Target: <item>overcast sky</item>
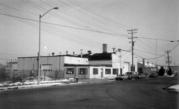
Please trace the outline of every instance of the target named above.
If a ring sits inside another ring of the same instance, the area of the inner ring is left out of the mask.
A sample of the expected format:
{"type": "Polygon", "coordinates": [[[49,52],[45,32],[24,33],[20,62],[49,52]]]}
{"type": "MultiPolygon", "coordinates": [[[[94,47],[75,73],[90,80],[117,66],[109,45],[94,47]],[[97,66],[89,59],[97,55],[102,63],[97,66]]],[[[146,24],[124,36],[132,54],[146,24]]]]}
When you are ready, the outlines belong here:
{"type": "MultiPolygon", "coordinates": [[[[38,48],[38,16],[54,6],[58,6],[60,10],[53,10],[41,19],[43,21],[51,23],[49,24],[42,23],[42,54],[47,55],[52,52],[59,54],[60,52],[64,54],[68,50],[71,55],[73,51],[79,53],[82,48],[84,53],[90,50],[94,53],[97,52],[101,52],[101,47],[102,43],[108,43],[108,51],[112,51],[112,48],[121,48],[127,50],[131,50],[131,48],[128,37],[131,37],[126,30],[133,28],[137,28],[138,30],[135,36],[142,37],[135,39],[135,55],[148,59],[152,62],[156,62],[156,60],[149,59],[164,55],[166,50],[170,50],[176,46],[177,42],[172,43],[165,40],[179,40],[178,31],[179,31],[178,26],[178,0],[0,0],[0,22],[1,20],[0,29],[0,61],[3,62],[9,59],[24,56],[32,56],[37,55],[38,48]],[[36,19],[37,21],[31,21],[36,19]],[[22,19],[27,18],[29,19],[22,19]]],[[[171,56],[173,64],[179,65],[179,47],[177,47],[171,52],[171,56]]],[[[165,64],[166,56],[157,59],[159,64],[165,64]]]]}

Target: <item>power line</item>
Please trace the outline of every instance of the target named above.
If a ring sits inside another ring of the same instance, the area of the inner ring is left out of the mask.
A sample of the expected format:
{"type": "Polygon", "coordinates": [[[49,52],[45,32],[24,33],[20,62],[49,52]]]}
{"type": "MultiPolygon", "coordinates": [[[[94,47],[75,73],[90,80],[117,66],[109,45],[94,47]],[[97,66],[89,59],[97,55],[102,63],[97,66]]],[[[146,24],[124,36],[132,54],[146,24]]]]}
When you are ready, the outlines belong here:
{"type": "MultiPolygon", "coordinates": [[[[70,8],[72,8],[76,10],[76,8],[71,5],[68,4],[64,2],[60,2],[62,3],[66,5],[66,6],[70,6],[70,8]]],[[[52,5],[48,3],[44,2],[46,1],[41,1],[42,3],[50,7],[52,7],[52,5]]],[[[106,26],[104,26],[104,23],[103,23],[102,27],[101,25],[94,25],[96,28],[96,26],[101,29],[106,26]]],[[[72,16],[68,17],[64,20],[71,18],[73,18],[74,21],[75,17],[70,17],[72,16]]],[[[84,26],[82,26],[86,28],[87,27],[89,29],[90,29],[89,26],[84,26]]],[[[98,21],[97,23],[93,23],[93,24],[97,24],[102,21],[98,21]]],[[[80,20],[80,23],[82,23],[82,20],[80,20]]],[[[87,14],[88,13],[85,13],[85,17],[87,14]]],[[[77,12],[80,12],[78,9],[77,12]]],[[[67,13],[63,14],[66,15],[66,14],[67,13]]],[[[96,29],[91,29],[94,30],[96,29]]],[[[61,13],[63,13],[62,11],[61,13]]],[[[56,13],[55,15],[57,15],[56,13]]],[[[61,15],[61,14],[60,13],[60,15],[61,15]]],[[[78,20],[79,20],[79,19],[78,18],[78,20]]],[[[71,20],[70,21],[71,23],[71,20]]],[[[76,22],[75,21],[75,23],[76,23],[76,22]]],[[[86,22],[85,21],[85,23],[86,23],[86,22]]],[[[92,26],[93,26],[93,25],[92,24],[92,26]]],[[[103,31],[103,30],[102,29],[102,31],[103,31]]]]}
{"type": "Polygon", "coordinates": [[[172,42],[174,40],[169,40],[156,38],[143,37],[137,37],[137,38],[150,40],[156,40],[168,42],[172,42]]]}
{"type": "Polygon", "coordinates": [[[175,50],[179,45],[179,40],[177,40],[178,44],[177,44],[169,51],[171,52],[175,50]]]}
{"type": "MultiPolygon", "coordinates": [[[[114,36],[122,37],[126,37],[127,39],[128,35],[125,34],[113,33],[102,31],[91,29],[77,27],[65,25],[54,23],[43,21],[42,22],[42,23],[47,24],[58,26],[62,27],[69,28],[77,30],[82,30],[92,32],[104,34],[114,36]]],[[[0,12],[0,15],[2,15],[15,18],[25,20],[34,22],[38,22],[38,20],[28,18],[22,17],[17,16],[3,13],[0,12]]]]}
{"type": "MultiPolygon", "coordinates": [[[[68,35],[64,38],[67,38],[69,40],[71,40],[81,44],[82,43],[83,43],[85,42],[80,39],[82,38],[75,38],[71,39],[73,38],[68,38],[68,35]],[[78,42],[78,40],[79,40],[79,41],[78,42]]],[[[24,22],[24,19],[16,19],[19,21],[23,23],[27,23],[28,22],[24,22]]],[[[61,34],[57,35],[58,33],[56,31],[57,34],[54,36],[59,36],[61,34]]],[[[55,34],[55,32],[52,32],[50,33],[55,34]]],[[[94,40],[93,41],[98,43],[100,43],[94,40]]],[[[75,35],[71,35],[69,36],[73,36],[75,35]]],[[[32,23],[31,26],[33,26],[32,23]]],[[[67,32],[68,33],[69,35],[69,32],[67,32]]],[[[62,30],[61,29],[61,31],[62,31],[62,30]]],[[[47,31],[46,30],[46,32],[47,32],[47,31]]]]}
{"type": "Polygon", "coordinates": [[[165,56],[165,54],[155,57],[151,58],[148,58],[148,60],[152,60],[161,58],[165,56]]]}
{"type": "MultiPolygon", "coordinates": [[[[72,17],[63,12],[60,12],[60,14],[58,14],[58,10],[56,14],[52,14],[52,13],[50,13],[52,16],[57,17],[57,16],[63,17],[61,16],[63,14],[64,16],[63,16],[64,17],[65,16],[65,20],[68,20],[68,22],[70,22],[74,24],[75,23],[75,25],[77,25],[81,27],[86,28],[87,26],[83,26],[83,25],[81,26],[81,23],[83,22],[79,21],[79,19],[77,19],[75,20],[75,17],[72,17]],[[67,16],[67,17],[66,16],[67,16]],[[74,20],[75,20],[75,21],[74,20]],[[80,24],[79,24],[80,23],[80,24]]],[[[42,0],[40,2],[46,5],[46,6],[49,6],[49,7],[54,7],[54,5],[51,5],[51,4],[47,3],[45,1],[43,1],[42,0]]],[[[57,4],[55,4],[55,7],[57,4]]]]}
{"type": "Polygon", "coordinates": [[[135,49],[135,50],[145,53],[153,55],[157,55],[151,52],[138,49],[135,49]]]}
{"type": "Polygon", "coordinates": [[[125,30],[129,28],[131,28],[131,27],[121,24],[107,17],[101,16],[100,15],[90,11],[76,4],[71,3],[71,1],[57,1],[68,5],[74,6],[79,8],[77,9],[79,9],[84,12],[89,14],[97,18],[101,19],[100,21],[99,19],[100,23],[102,19],[105,20],[105,22],[108,21],[109,22],[113,22],[115,25],[116,23],[120,25],[120,28],[125,30]]]}

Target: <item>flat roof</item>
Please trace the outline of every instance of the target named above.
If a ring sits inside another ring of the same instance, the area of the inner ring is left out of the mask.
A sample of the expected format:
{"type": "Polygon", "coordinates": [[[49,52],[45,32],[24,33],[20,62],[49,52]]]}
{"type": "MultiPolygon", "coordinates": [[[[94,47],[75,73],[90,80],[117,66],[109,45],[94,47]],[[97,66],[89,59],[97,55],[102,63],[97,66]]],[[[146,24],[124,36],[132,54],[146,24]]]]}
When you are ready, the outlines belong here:
{"type": "MultiPolygon", "coordinates": [[[[62,57],[66,56],[71,57],[78,57],[80,56],[70,55],[55,55],[53,56],[39,56],[42,57],[62,57]]],[[[17,57],[20,58],[37,58],[37,56],[28,56],[26,57],[17,57]]],[[[81,57],[84,58],[86,57],[81,57]]]]}
{"type": "Polygon", "coordinates": [[[90,61],[91,60],[112,60],[112,53],[96,53],[92,55],[91,55],[88,57],[90,61]]]}
{"type": "Polygon", "coordinates": [[[95,66],[99,66],[112,67],[112,65],[106,65],[108,64],[104,65],[101,64],[97,65],[84,64],[66,64],[63,66],[71,66],[69,67],[74,66],[80,66],[78,67],[83,66],[88,66],[86,67],[95,66]]]}

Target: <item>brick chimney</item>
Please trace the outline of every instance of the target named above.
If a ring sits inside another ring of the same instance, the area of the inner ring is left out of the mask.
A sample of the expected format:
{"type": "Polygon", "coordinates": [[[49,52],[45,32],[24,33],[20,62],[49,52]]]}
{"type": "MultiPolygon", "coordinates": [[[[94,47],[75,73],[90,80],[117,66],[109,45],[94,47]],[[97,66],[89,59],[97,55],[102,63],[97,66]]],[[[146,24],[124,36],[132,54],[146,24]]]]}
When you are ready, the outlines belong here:
{"type": "Polygon", "coordinates": [[[56,53],[52,52],[52,56],[56,55],[54,54],[56,53]]]}
{"type": "Polygon", "coordinates": [[[106,53],[107,53],[107,44],[104,43],[102,46],[103,51],[101,52],[106,53]]]}

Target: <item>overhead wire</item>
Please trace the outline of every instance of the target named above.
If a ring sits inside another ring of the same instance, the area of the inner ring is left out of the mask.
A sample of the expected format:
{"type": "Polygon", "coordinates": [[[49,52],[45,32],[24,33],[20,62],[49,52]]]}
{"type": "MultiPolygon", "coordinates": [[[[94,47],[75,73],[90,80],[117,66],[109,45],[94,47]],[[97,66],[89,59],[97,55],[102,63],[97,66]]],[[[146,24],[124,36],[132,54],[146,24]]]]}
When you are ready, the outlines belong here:
{"type": "MultiPolygon", "coordinates": [[[[82,42],[85,42],[80,39],[77,39],[77,38],[69,38],[69,37],[64,37],[67,38],[68,40],[72,40],[73,42],[77,42],[81,44],[82,42]],[[78,40],[79,40],[79,41],[78,40]],[[81,41],[80,40],[81,40],[81,41]],[[80,41],[80,42],[79,42],[80,41]]],[[[24,22],[24,19],[15,19],[18,20],[19,22],[21,22],[21,23],[28,23],[28,22],[24,22]]],[[[53,36],[58,36],[62,34],[58,34],[58,35],[57,34],[53,36]]],[[[54,32],[51,32],[50,34],[55,34],[54,32]]],[[[34,27],[34,25],[30,24],[32,27],[34,27]]],[[[30,20],[30,21],[36,21],[36,20],[30,20]]],[[[21,18],[21,17],[17,17],[17,18],[21,18]]],[[[25,19],[25,20],[29,20],[29,19],[25,19]]],[[[69,34],[69,32],[65,32],[69,34]]],[[[94,39],[93,41],[95,41],[94,39]]],[[[47,32],[47,31],[44,31],[47,32]]],[[[14,17],[14,16],[13,16],[14,17]]],[[[62,30],[61,30],[62,31],[62,30]]],[[[48,32],[49,33],[49,32],[48,32]]],[[[72,36],[72,35],[71,35],[72,36]]],[[[74,35],[73,36],[74,36],[74,35]]]]}
{"type": "Polygon", "coordinates": [[[100,15],[88,10],[84,8],[79,5],[75,4],[70,1],[66,1],[66,0],[65,1],[61,0],[62,1],[57,1],[68,5],[69,5],[73,7],[78,7],[76,8],[80,10],[78,11],[81,11],[85,13],[85,14],[89,14],[96,18],[98,18],[98,21],[102,23],[104,23],[105,21],[106,24],[106,21],[111,23],[116,24],[116,23],[121,26],[118,28],[124,29],[126,32],[126,29],[129,29],[131,27],[122,24],[117,23],[119,22],[114,22],[114,20],[111,20],[111,19],[107,17],[101,16],[100,15]],[[104,22],[102,22],[103,20],[104,22]]]}
{"type": "MultiPolygon", "coordinates": [[[[60,10],[60,14],[57,12],[59,12],[58,10],[55,14],[51,13],[48,14],[50,14],[54,17],[59,18],[57,19],[62,18],[60,19],[65,18],[65,22],[67,20],[69,22],[73,24],[75,24],[76,27],[76,25],[83,28],[87,28],[88,30],[88,26],[86,26],[80,23],[83,23],[77,19],[73,17],[68,15],[65,13],[61,11],[60,10]],[[74,20],[75,20],[75,21],[74,22],[74,20]]],[[[44,4],[43,7],[44,5],[49,6],[47,8],[56,6],[57,5],[59,4],[52,5],[50,2],[50,4],[44,1],[45,0],[41,0],[39,1],[43,4],[40,5],[44,4]]]]}
{"type": "MultiPolygon", "coordinates": [[[[74,6],[73,4],[69,4],[65,2],[62,2],[62,1],[57,1],[63,4],[64,4],[71,7],[70,8],[72,8],[76,10],[76,6],[74,6]]],[[[44,0],[41,0],[42,3],[46,4],[48,6],[52,7],[52,5],[46,2],[44,0]]],[[[79,10],[77,10],[77,12],[81,12],[82,11],[83,12],[84,10],[80,8],[79,10]]],[[[104,32],[100,32],[100,30],[97,31],[95,29],[91,29],[91,30],[95,30],[96,32],[99,32],[99,33],[104,33],[104,32]]],[[[91,27],[88,26],[85,26],[85,27],[88,27],[90,29],[91,27]]],[[[104,26],[101,27],[101,26],[97,28],[103,28],[104,26]]],[[[84,15],[88,15],[85,13],[85,14],[83,13],[84,15]]],[[[93,15],[94,16],[93,14],[90,13],[90,15],[93,15]]],[[[99,21],[101,21],[100,19],[99,21]]],[[[110,33],[109,35],[111,35],[110,33]]],[[[86,12],[86,11],[85,12],[86,12]]],[[[89,13],[89,12],[88,13],[89,13]]],[[[56,14],[55,14],[56,15],[56,14]]],[[[89,17],[90,17],[90,16],[89,17]]],[[[94,20],[94,19],[93,19],[94,20]]],[[[80,21],[81,22],[81,21],[80,21]]],[[[104,23],[104,22],[103,23],[104,23]]]]}
{"type": "MultiPolygon", "coordinates": [[[[42,23],[53,25],[62,27],[69,28],[77,30],[83,30],[93,32],[100,33],[113,36],[120,36],[124,37],[122,36],[126,37],[130,37],[128,35],[122,34],[124,35],[116,33],[111,33],[103,31],[96,30],[83,28],[79,27],[75,27],[71,26],[58,24],[54,23],[48,22],[43,21],[42,23]]],[[[4,14],[0,13],[2,15],[4,15],[10,17],[18,18],[19,19],[26,20],[34,22],[38,22],[38,20],[27,18],[16,16],[3,13],[4,14]]],[[[139,37],[138,38],[142,39],[155,40],[166,41],[170,41],[172,40],[159,39],[155,38],[143,37],[139,37]]],[[[172,51],[177,48],[179,44],[175,46],[174,46],[171,51],[172,51]]],[[[160,58],[159,55],[158,57],[150,58],[152,59],[156,58],[160,58]]]]}
{"type": "MultiPolygon", "coordinates": [[[[90,29],[83,28],[71,26],[59,24],[50,22],[42,21],[42,23],[47,24],[58,26],[72,29],[79,30],[90,31],[91,32],[100,33],[112,36],[123,37],[129,38],[127,37],[129,36],[125,34],[111,33],[102,31],[90,29]]],[[[17,16],[4,13],[0,12],[0,15],[2,15],[15,18],[25,20],[36,22],[38,22],[38,20],[34,19],[33,19],[22,17],[17,16]]]]}
{"type": "Polygon", "coordinates": [[[134,48],[136,49],[133,50],[139,51],[145,53],[146,53],[153,55],[157,55],[155,53],[143,50],[139,49],[134,48]]]}
{"type": "Polygon", "coordinates": [[[179,45],[179,41],[177,41],[177,44],[169,51],[171,52],[175,50],[179,45]]]}

